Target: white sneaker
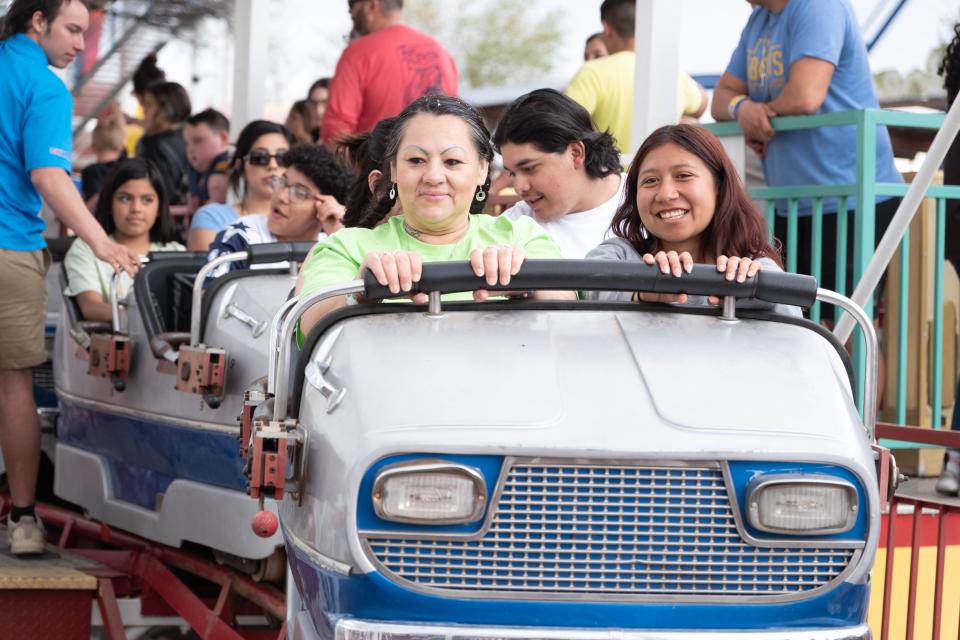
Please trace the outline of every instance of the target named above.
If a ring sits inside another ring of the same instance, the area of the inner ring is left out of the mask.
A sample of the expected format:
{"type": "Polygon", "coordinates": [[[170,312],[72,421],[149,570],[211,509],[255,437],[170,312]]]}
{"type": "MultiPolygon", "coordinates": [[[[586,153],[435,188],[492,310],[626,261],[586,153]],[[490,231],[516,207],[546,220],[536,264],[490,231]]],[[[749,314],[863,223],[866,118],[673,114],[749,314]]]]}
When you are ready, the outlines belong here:
{"type": "Polygon", "coordinates": [[[956,495],[960,489],[960,478],[958,478],[958,474],[949,468],[945,468],[940,475],[936,484],[935,489],[938,493],[950,495],[956,495]]]}
{"type": "Polygon", "coordinates": [[[35,555],[43,553],[45,541],[45,529],[37,517],[25,516],[14,522],[8,520],[7,528],[10,552],[15,555],[35,555]]]}

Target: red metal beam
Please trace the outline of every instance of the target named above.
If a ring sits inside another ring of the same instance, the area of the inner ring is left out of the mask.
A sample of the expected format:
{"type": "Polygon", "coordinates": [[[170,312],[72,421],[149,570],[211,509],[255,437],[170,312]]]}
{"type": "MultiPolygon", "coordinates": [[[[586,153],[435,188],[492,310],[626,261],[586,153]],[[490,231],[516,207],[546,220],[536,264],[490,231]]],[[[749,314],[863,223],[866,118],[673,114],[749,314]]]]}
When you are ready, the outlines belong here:
{"type": "Polygon", "coordinates": [[[878,438],[956,448],[960,448],[960,431],[954,431],[946,429],[933,429],[899,425],[888,423],[876,423],[876,433],[878,438]]]}
{"type": "Polygon", "coordinates": [[[201,633],[204,640],[243,640],[241,635],[222,621],[165,565],[152,555],[140,554],[139,571],[143,578],[196,632],[201,633]]]}
{"type": "Polygon", "coordinates": [[[894,547],[895,538],[898,500],[894,497],[891,501],[888,517],[888,529],[883,594],[883,611],[881,625],[881,640],[888,640],[889,636],[889,623],[891,608],[891,600],[892,596],[894,559],[895,545],[894,547]]]}
{"type": "Polygon", "coordinates": [[[108,578],[99,578],[96,598],[107,640],[126,640],[126,635],[122,619],[112,581],[108,578]]]}

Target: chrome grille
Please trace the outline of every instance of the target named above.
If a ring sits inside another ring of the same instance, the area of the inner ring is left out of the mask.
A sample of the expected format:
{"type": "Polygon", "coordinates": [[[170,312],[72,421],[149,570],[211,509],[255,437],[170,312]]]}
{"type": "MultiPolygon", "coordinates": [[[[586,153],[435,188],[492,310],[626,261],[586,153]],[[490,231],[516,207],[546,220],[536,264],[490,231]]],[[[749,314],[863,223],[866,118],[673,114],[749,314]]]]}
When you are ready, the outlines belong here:
{"type": "Polygon", "coordinates": [[[366,551],[387,575],[403,584],[442,592],[509,597],[554,595],[558,597],[735,596],[796,596],[825,585],[845,571],[856,550],[831,547],[757,547],[747,543],[739,533],[721,470],[718,466],[641,466],[553,463],[514,461],[495,500],[486,527],[476,535],[416,536],[412,534],[373,532],[363,534],[366,551]]]}

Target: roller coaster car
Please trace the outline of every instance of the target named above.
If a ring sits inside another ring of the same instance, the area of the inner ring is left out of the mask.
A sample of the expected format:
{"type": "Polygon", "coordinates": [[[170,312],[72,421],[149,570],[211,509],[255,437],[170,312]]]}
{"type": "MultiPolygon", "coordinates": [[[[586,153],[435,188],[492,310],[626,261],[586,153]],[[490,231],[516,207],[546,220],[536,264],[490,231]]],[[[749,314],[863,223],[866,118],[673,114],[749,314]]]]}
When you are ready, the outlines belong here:
{"type": "Polygon", "coordinates": [[[419,289],[430,294],[430,304],[352,305],[329,314],[311,331],[293,368],[290,338],[302,311],[323,298],[357,292],[371,300],[390,295],[374,282],[357,281],[315,292],[274,317],[281,348],[271,374],[272,414],[255,421],[254,450],[283,455],[272,475],[255,479],[283,497],[280,518],[289,564],[287,630],[294,638],[385,639],[444,638],[692,638],[867,638],[866,612],[882,502],[873,447],[877,341],[868,317],[847,298],[817,288],[813,278],[765,271],[743,284],[727,282],[709,266],[673,279],[646,265],[587,261],[527,261],[510,286],[516,289],[683,291],[724,296],[723,309],[669,305],[526,301],[440,304],[440,293],[483,288],[465,263],[426,264],[419,289]],[[856,387],[845,350],[822,327],[802,319],[737,308],[737,297],[809,307],[818,298],[854,313],[866,337],[868,364],[862,420],[854,401],[856,387]]]}
{"type": "Polygon", "coordinates": [[[247,389],[267,374],[268,321],[286,300],[295,282],[295,268],[258,268],[286,260],[295,265],[310,250],[307,244],[259,245],[218,262],[248,259],[253,268],[233,271],[214,280],[204,293],[202,284],[211,267],[203,254],[153,253],[136,277],[126,301],[117,300],[115,277],[112,296],[112,323],[85,323],[73,298],[65,298],[55,345],[54,370],[60,409],[55,460],[55,493],[107,524],[171,546],[180,546],[187,541],[201,544],[229,557],[257,560],[273,555],[281,541],[279,536],[256,537],[248,525],[258,506],[248,495],[238,443],[241,428],[237,423],[247,389]]]}

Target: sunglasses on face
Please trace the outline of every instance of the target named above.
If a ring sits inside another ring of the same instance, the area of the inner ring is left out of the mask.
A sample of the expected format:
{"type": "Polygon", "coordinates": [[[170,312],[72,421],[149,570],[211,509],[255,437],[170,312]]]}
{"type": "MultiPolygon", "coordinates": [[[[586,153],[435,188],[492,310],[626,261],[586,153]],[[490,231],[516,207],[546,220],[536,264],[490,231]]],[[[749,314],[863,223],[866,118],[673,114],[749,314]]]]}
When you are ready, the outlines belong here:
{"type": "Polygon", "coordinates": [[[283,167],[287,166],[286,158],[287,152],[286,150],[272,154],[265,150],[252,150],[245,158],[250,165],[257,166],[268,166],[273,158],[276,160],[278,166],[283,167]]]}
{"type": "Polygon", "coordinates": [[[301,203],[314,196],[313,192],[304,186],[297,184],[289,184],[285,176],[274,176],[271,180],[272,191],[277,195],[285,189],[289,189],[289,196],[292,203],[301,203]]]}

